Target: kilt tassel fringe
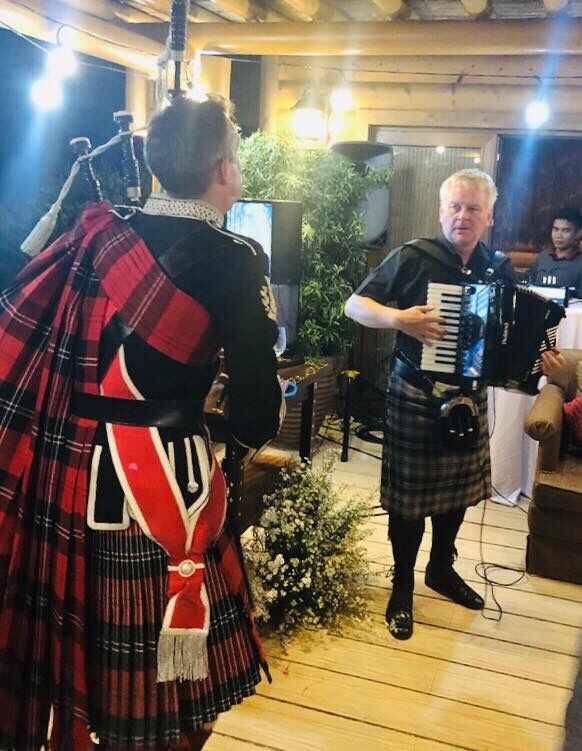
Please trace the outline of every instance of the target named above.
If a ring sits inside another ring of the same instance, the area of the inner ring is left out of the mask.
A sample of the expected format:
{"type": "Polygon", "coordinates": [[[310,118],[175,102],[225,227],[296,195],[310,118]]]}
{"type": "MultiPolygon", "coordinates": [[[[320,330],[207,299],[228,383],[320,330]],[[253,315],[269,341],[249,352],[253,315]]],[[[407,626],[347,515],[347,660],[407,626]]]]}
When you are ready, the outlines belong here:
{"type": "Polygon", "coordinates": [[[177,680],[197,681],[208,677],[208,656],[206,647],[207,635],[206,631],[197,629],[184,633],[174,633],[162,630],[159,636],[157,658],[157,682],[163,682],[177,680]]]}

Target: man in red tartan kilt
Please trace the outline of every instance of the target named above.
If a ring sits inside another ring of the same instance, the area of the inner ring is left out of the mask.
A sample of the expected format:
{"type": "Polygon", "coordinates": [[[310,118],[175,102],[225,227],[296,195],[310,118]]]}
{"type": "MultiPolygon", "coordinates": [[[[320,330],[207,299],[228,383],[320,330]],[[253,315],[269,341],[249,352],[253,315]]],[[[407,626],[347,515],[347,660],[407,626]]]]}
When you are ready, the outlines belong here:
{"type": "Polygon", "coordinates": [[[230,381],[230,429],[242,447],[260,447],[278,433],[282,403],[273,348],[278,333],[265,253],[256,243],[223,230],[223,215],[240,196],[241,180],[237,135],[224,102],[178,100],[152,120],[145,145],[148,164],[166,192],[150,196],[143,209],[124,221],[106,204],[88,206],[77,225],[28,265],[0,299],[0,721],[0,751],[84,751],[96,744],[109,751],[152,751],[201,749],[217,716],[254,692],[266,661],[255,629],[238,544],[227,520],[225,482],[212,451],[203,416],[203,403],[216,374],[218,349],[223,348],[230,381]]]}

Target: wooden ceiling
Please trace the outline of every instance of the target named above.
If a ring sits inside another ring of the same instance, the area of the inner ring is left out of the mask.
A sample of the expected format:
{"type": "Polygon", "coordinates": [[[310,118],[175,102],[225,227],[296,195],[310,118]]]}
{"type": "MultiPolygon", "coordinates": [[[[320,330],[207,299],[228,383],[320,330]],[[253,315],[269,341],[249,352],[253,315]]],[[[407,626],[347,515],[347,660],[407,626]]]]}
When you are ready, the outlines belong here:
{"type": "MultiPolygon", "coordinates": [[[[578,86],[582,81],[582,0],[190,0],[189,54],[277,56],[281,67],[281,79],[290,81],[306,75],[293,69],[291,57],[300,57],[307,68],[317,59],[319,65],[363,72],[354,81],[369,82],[461,84],[461,77],[490,75],[504,83],[519,83],[523,77],[548,77],[547,56],[551,56],[552,66],[578,86]]],[[[0,24],[53,43],[64,27],[73,31],[72,47],[154,76],[165,46],[172,0],[0,0],[0,24]]]]}
{"type": "MultiPolygon", "coordinates": [[[[385,20],[439,21],[444,20],[469,20],[479,17],[501,20],[508,19],[533,19],[544,18],[557,12],[562,12],[574,17],[582,17],[582,0],[192,0],[190,17],[193,22],[208,22],[315,21],[359,22],[385,20]]],[[[156,22],[168,18],[171,0],[112,0],[112,5],[119,9],[119,17],[128,22],[156,22]]],[[[64,0],[75,6],[75,0],[64,0]]]]}

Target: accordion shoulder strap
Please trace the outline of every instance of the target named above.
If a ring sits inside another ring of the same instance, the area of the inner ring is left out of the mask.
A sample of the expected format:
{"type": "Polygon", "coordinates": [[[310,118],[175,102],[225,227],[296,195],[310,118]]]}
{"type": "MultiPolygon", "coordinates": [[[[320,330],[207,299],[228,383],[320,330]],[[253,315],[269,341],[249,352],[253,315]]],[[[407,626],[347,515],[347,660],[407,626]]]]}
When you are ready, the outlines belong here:
{"type": "Polygon", "coordinates": [[[451,253],[439,243],[437,241],[425,238],[419,238],[406,243],[403,248],[409,247],[422,251],[449,268],[459,271],[458,265],[454,264],[451,253]]]}
{"type": "MultiPolygon", "coordinates": [[[[410,241],[401,247],[411,247],[423,251],[447,267],[458,271],[458,265],[453,263],[451,253],[436,240],[423,238],[410,241]]],[[[494,251],[491,256],[491,266],[496,273],[505,263],[510,261],[509,257],[499,251],[494,251]]]]}

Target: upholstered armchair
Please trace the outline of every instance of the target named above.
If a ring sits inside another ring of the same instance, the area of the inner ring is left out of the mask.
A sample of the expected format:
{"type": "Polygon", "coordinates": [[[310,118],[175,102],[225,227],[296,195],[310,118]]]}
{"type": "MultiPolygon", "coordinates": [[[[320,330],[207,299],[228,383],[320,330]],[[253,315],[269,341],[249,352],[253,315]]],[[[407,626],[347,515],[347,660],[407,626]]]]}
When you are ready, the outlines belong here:
{"type": "Polygon", "coordinates": [[[582,583],[582,454],[571,452],[568,431],[563,418],[563,404],[577,396],[577,384],[582,375],[582,350],[561,350],[567,362],[563,369],[543,387],[525,421],[525,429],[528,435],[539,442],[538,462],[528,518],[529,529],[526,562],[527,572],[557,579],[582,583]]]}

